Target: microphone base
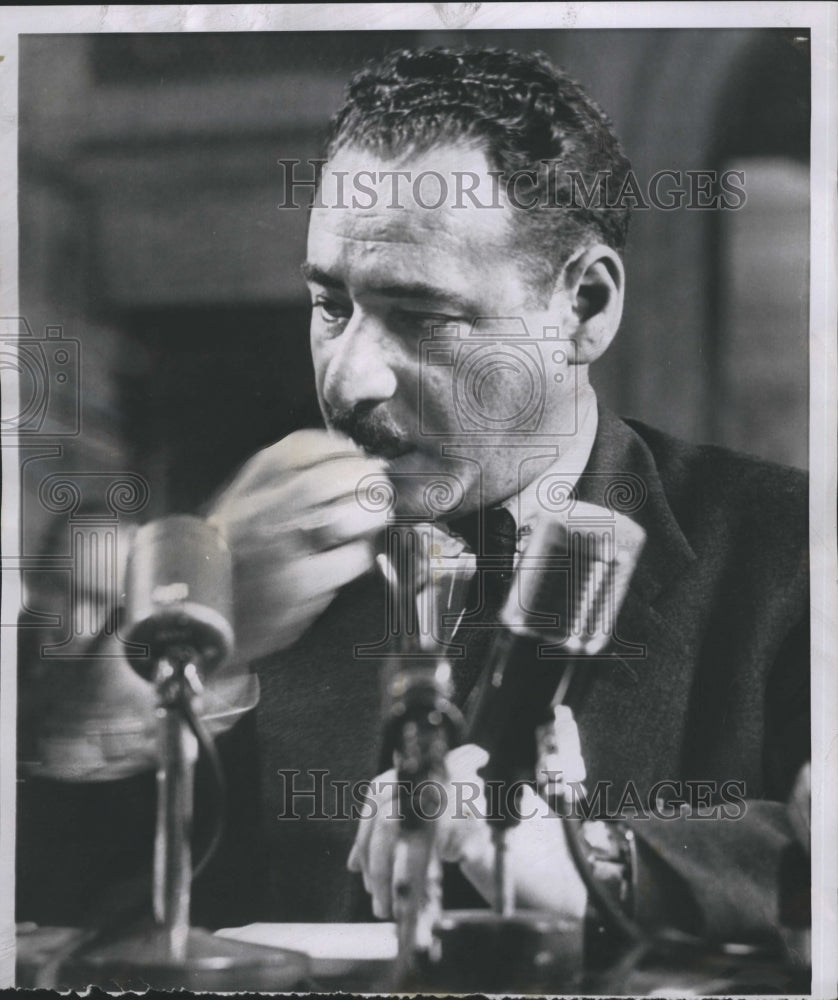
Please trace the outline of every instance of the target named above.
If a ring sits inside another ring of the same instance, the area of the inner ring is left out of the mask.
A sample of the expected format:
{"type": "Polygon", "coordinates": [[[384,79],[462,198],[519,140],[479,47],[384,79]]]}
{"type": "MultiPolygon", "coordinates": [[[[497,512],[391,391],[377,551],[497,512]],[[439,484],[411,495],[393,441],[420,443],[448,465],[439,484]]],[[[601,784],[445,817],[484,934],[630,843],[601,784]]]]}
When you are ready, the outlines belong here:
{"type": "Polygon", "coordinates": [[[548,912],[520,910],[508,917],[484,910],[447,911],[434,927],[434,936],[439,948],[439,960],[427,963],[424,977],[427,987],[454,993],[571,993],[583,976],[583,923],[563,920],[548,912]]]}
{"type": "Polygon", "coordinates": [[[62,987],[79,990],[94,985],[109,991],[143,991],[149,988],[163,990],[187,989],[193,992],[286,991],[305,989],[309,983],[310,967],[308,957],[295,951],[271,948],[220,938],[205,930],[193,928],[188,932],[184,959],[173,957],[165,928],[154,927],[118,941],[99,945],[67,961],[59,971],[58,980],[62,987]]]}

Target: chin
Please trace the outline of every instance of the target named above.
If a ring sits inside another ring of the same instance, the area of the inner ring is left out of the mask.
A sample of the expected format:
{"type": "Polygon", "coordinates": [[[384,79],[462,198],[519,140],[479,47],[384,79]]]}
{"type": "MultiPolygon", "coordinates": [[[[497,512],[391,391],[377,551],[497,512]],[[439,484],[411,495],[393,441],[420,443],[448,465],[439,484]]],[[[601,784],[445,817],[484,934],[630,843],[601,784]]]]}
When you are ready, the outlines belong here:
{"type": "Polygon", "coordinates": [[[430,456],[417,450],[387,461],[386,471],[396,490],[395,515],[445,520],[465,512],[472,507],[470,494],[474,486],[454,463],[446,463],[437,456],[430,456]]]}

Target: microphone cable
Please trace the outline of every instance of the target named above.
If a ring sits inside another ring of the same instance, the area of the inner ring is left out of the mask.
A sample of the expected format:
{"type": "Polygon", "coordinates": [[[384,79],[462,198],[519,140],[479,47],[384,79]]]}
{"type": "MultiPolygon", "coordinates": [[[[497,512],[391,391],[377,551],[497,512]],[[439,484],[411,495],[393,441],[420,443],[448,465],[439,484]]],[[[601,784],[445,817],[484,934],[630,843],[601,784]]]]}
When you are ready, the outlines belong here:
{"type": "Polygon", "coordinates": [[[191,878],[193,882],[203,873],[220,845],[224,835],[226,823],[227,791],[226,780],[221,760],[213,739],[203,722],[195,711],[188,697],[181,697],[177,702],[190,729],[197,739],[199,747],[209,766],[212,801],[211,812],[211,832],[206,845],[197,862],[193,863],[191,878]]]}

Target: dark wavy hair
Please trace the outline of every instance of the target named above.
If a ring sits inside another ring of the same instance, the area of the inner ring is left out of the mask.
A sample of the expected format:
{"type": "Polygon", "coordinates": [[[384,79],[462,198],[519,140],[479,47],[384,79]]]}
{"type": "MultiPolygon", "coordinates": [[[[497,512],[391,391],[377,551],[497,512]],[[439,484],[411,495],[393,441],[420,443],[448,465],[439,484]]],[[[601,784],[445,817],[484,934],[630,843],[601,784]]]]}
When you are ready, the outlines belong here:
{"type": "Polygon", "coordinates": [[[504,180],[521,171],[530,171],[529,191],[520,186],[521,199],[539,206],[515,212],[512,252],[529,267],[534,283],[542,293],[552,289],[560,270],[572,252],[583,242],[602,241],[620,253],[625,246],[630,212],[628,206],[607,207],[631,168],[609,119],[572,78],[554,67],[543,53],[521,54],[512,50],[435,48],[394,51],[359,71],[349,83],[344,104],[332,120],[326,151],[327,159],[348,145],[368,150],[384,157],[399,157],[412,152],[425,152],[445,142],[472,142],[484,151],[492,169],[502,172],[504,180]],[[606,204],[588,203],[574,195],[568,171],[576,172],[590,191],[600,180],[599,171],[607,175],[606,204]]]}

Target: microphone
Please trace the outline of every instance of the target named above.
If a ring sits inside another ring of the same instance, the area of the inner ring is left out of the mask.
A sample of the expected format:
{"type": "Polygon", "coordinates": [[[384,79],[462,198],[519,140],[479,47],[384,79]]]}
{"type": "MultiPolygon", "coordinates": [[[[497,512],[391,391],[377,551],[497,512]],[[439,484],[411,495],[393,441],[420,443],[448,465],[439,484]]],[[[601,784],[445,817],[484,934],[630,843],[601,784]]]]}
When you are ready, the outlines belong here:
{"type": "Polygon", "coordinates": [[[193,516],[174,515],[147,524],[138,530],[126,569],[127,634],[130,642],[148,647],[148,655],[133,654],[129,661],[140,674],[154,681],[158,710],[157,832],[155,840],[153,899],[155,920],[164,933],[168,954],[177,962],[185,961],[190,938],[189,913],[192,872],[190,834],[192,823],[194,773],[199,745],[203,747],[212,766],[219,800],[216,832],[205,860],[220,840],[223,818],[223,773],[211,739],[200,720],[197,705],[202,694],[204,677],[224,664],[233,649],[232,608],[232,556],[217,526],[193,516]]]}
{"type": "Polygon", "coordinates": [[[393,860],[393,907],[398,927],[398,956],[392,981],[402,988],[416,972],[419,956],[428,953],[432,946],[432,929],[442,907],[442,871],[436,844],[436,822],[441,804],[439,783],[446,780],[445,755],[461,738],[463,719],[452,698],[451,669],[445,654],[458,624],[457,616],[477,562],[461,543],[434,525],[426,523],[391,526],[388,530],[387,550],[377,562],[388,583],[390,598],[388,605],[401,646],[384,670],[384,755],[396,769],[400,827],[393,860]]]}
{"type": "Polygon", "coordinates": [[[128,660],[138,673],[149,679],[158,661],[174,656],[192,658],[205,675],[221,667],[231,655],[234,647],[233,614],[232,555],[220,530],[208,521],[190,515],[173,515],[146,524],[137,531],[126,569],[125,608],[128,641],[148,647],[148,654],[133,653],[128,660]]]}
{"type": "MultiPolygon", "coordinates": [[[[582,658],[602,653],[613,637],[617,618],[645,542],[645,530],[623,515],[578,501],[573,508],[573,518],[542,517],[535,523],[529,543],[518,564],[507,599],[499,617],[501,628],[495,640],[471,718],[469,739],[490,750],[494,746],[512,750],[510,740],[521,743],[521,720],[534,723],[547,713],[565,666],[577,663],[582,658]]],[[[506,752],[498,757],[510,760],[506,752]]]]}
{"type": "MultiPolygon", "coordinates": [[[[452,699],[451,670],[447,655],[465,605],[466,592],[476,567],[476,560],[460,540],[449,535],[437,525],[420,523],[393,526],[388,529],[386,552],[377,557],[377,563],[389,587],[388,612],[392,635],[399,640],[396,654],[390,658],[383,676],[383,697],[385,732],[382,762],[386,768],[393,763],[393,754],[401,752],[406,729],[415,724],[437,728],[441,723],[449,740],[456,742],[461,735],[462,717],[452,699]]],[[[412,769],[417,774],[434,766],[424,753],[412,769]]]]}
{"type": "Polygon", "coordinates": [[[191,883],[206,866],[221,838],[226,810],[223,768],[199,709],[205,675],[218,670],[233,653],[232,557],[223,535],[215,525],[194,516],[173,515],[148,523],[137,531],[126,567],[125,602],[128,641],[147,647],[146,654],[132,653],[129,660],[136,671],[154,682],[157,732],[157,811],[152,882],[153,929],[142,928],[123,941],[102,943],[79,959],[70,982],[119,982],[171,990],[187,982],[204,992],[226,991],[254,982],[256,989],[293,990],[308,980],[307,962],[298,952],[250,947],[239,942],[222,942],[209,932],[190,926],[191,883]],[[191,849],[195,768],[200,748],[208,759],[215,792],[215,830],[200,860],[193,866],[191,849]]]}
{"type": "Polygon", "coordinates": [[[501,630],[494,642],[471,717],[468,740],[486,748],[490,758],[481,773],[486,785],[488,819],[493,828],[496,846],[496,910],[507,916],[513,911],[513,891],[504,862],[504,831],[521,820],[518,803],[523,784],[534,784],[539,751],[537,730],[553,722],[552,704],[559,684],[577,663],[604,651],[612,638],[618,615],[646,538],[643,529],[623,515],[577,501],[569,518],[541,517],[533,528],[529,545],[521,557],[509,595],[500,616],[501,630]]]}

